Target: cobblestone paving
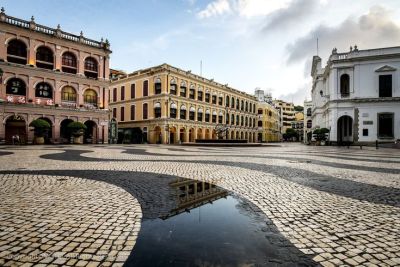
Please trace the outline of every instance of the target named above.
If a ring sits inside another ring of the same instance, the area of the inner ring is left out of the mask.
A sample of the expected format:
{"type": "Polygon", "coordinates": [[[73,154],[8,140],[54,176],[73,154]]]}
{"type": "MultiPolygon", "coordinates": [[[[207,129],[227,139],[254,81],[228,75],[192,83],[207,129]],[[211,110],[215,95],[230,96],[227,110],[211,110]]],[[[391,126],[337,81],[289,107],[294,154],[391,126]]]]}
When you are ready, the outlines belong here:
{"type": "Polygon", "coordinates": [[[253,203],[270,219],[282,236],[303,254],[323,266],[400,266],[400,150],[391,149],[311,147],[293,144],[280,146],[271,146],[252,148],[219,148],[164,146],[89,146],[3,147],[0,156],[0,176],[2,187],[0,191],[0,265],[44,263],[78,265],[122,264],[133,247],[140,228],[141,218],[155,216],[168,209],[163,203],[169,203],[157,189],[162,188],[162,177],[175,176],[209,181],[236,193],[253,203]],[[132,183],[130,177],[118,178],[115,173],[138,173],[134,181],[135,189],[131,188],[132,183]],[[85,251],[87,244],[99,244],[105,245],[85,251]],[[95,229],[91,225],[101,221],[102,225],[95,229]],[[78,253],[78,257],[64,256],[73,252],[78,253]],[[152,211],[154,200],[160,207],[152,211]],[[149,199],[152,194],[161,197],[149,199]],[[111,255],[106,261],[103,254],[111,255]],[[45,253],[44,257],[33,257],[45,253]]]}

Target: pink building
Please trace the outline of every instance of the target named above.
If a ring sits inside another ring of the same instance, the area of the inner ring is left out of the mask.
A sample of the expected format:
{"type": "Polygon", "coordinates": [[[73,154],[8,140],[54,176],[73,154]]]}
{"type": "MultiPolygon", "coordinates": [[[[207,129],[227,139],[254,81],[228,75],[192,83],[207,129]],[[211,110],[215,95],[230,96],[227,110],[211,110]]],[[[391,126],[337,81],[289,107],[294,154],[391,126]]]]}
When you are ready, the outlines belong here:
{"type": "Polygon", "coordinates": [[[58,27],[54,29],[37,24],[33,17],[29,22],[6,15],[3,8],[0,14],[0,121],[0,140],[7,143],[11,142],[13,136],[18,135],[22,143],[31,143],[34,137],[29,125],[32,120],[42,118],[48,121],[52,127],[46,142],[57,143],[65,143],[69,142],[67,126],[71,121],[80,121],[88,127],[83,141],[92,143],[101,142],[107,142],[109,113],[108,106],[109,66],[109,56],[111,52],[108,41],[97,41],[86,38],[82,34],[76,35],[65,32],[58,27]]]}

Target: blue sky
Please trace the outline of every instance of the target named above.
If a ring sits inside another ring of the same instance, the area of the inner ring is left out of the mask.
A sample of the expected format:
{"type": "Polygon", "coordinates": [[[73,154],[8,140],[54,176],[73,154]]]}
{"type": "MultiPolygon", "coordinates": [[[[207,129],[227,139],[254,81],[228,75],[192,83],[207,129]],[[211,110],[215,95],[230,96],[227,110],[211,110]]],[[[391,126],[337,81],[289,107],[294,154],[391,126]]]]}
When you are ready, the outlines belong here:
{"type": "Polygon", "coordinates": [[[111,67],[130,72],[139,69],[165,63],[199,74],[201,59],[203,63],[203,76],[231,86],[252,94],[257,86],[269,90],[274,97],[301,104],[309,95],[311,83],[310,72],[310,63],[312,55],[316,54],[316,39],[319,38],[320,55],[325,62],[334,46],[341,52],[349,51],[350,45],[358,44],[359,49],[400,45],[400,1],[396,0],[254,0],[149,0],[145,1],[55,0],[1,0],[0,5],[5,7],[7,15],[28,19],[34,14],[37,23],[55,27],[60,24],[63,30],[78,34],[82,30],[85,36],[93,39],[108,38],[113,52],[111,56],[111,67]]]}

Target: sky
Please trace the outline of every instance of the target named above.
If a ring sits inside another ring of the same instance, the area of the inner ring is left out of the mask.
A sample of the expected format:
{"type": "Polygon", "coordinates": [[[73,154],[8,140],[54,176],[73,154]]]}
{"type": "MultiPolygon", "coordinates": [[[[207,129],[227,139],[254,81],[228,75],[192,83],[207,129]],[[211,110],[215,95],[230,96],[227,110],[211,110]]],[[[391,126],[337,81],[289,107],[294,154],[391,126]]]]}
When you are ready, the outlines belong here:
{"type": "Polygon", "coordinates": [[[87,38],[99,40],[103,37],[110,41],[112,50],[110,67],[129,72],[165,63],[187,70],[254,95],[254,89],[258,87],[270,92],[274,98],[281,99],[301,105],[305,99],[310,99],[311,79],[310,73],[312,56],[317,54],[317,38],[318,40],[318,54],[325,64],[333,48],[337,48],[339,52],[348,52],[351,46],[357,45],[360,50],[381,47],[400,46],[400,0],[202,0],[116,0],[110,1],[88,0],[0,0],[0,6],[4,7],[8,15],[28,20],[34,16],[37,23],[56,28],[58,23],[64,31],[79,34],[81,30],[87,38]],[[202,61],[202,72],[199,68],[202,61]]]}

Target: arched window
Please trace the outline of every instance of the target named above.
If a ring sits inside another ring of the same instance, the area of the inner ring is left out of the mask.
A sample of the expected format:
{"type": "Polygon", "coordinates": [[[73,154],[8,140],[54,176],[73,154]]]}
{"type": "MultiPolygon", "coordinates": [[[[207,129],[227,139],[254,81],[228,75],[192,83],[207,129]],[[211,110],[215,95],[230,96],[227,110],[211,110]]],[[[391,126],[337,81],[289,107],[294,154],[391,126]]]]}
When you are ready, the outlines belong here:
{"type": "Polygon", "coordinates": [[[197,121],[203,121],[203,109],[201,108],[198,109],[197,117],[197,121]]]}
{"type": "Polygon", "coordinates": [[[229,124],[229,119],[230,117],[228,113],[226,113],[226,119],[225,124],[229,124]]]}
{"type": "Polygon", "coordinates": [[[177,116],[177,105],[175,103],[171,103],[170,108],[170,118],[176,118],[177,116]]]}
{"type": "Polygon", "coordinates": [[[27,64],[27,48],[24,42],[20,41],[21,40],[14,39],[9,42],[7,48],[7,61],[12,63],[23,64],[27,64]]]}
{"type": "Polygon", "coordinates": [[[176,82],[173,78],[170,82],[170,94],[176,95],[177,93],[177,87],[176,82]]]}
{"type": "Polygon", "coordinates": [[[41,82],[37,84],[35,88],[35,97],[43,98],[47,98],[52,99],[53,97],[53,92],[52,88],[48,83],[44,82],[41,82]]]}
{"type": "Polygon", "coordinates": [[[92,57],[89,57],[85,59],[84,66],[84,75],[89,78],[92,78],[97,79],[98,77],[98,64],[96,60],[92,57]]]}
{"type": "Polygon", "coordinates": [[[190,107],[189,112],[189,120],[193,120],[194,122],[195,118],[195,108],[194,107],[190,107]]]}
{"type": "Polygon", "coordinates": [[[239,110],[240,108],[240,102],[238,98],[236,101],[236,109],[239,110]]]}
{"type": "Polygon", "coordinates": [[[70,52],[64,52],[62,56],[62,71],[68,73],[76,74],[77,72],[77,62],[76,58],[74,54],[70,52]]]}
{"type": "Polygon", "coordinates": [[[210,110],[207,109],[205,113],[205,122],[210,122],[210,110]]]}
{"type": "Polygon", "coordinates": [[[161,106],[160,102],[156,102],[154,105],[154,117],[157,118],[161,118],[161,106]]]}
{"type": "Polygon", "coordinates": [[[210,93],[207,89],[205,95],[205,102],[209,103],[210,101],[210,93]]]}
{"type": "Polygon", "coordinates": [[[311,116],[312,115],[311,108],[307,108],[306,116],[307,114],[307,116],[311,116]]]}
{"type": "Polygon", "coordinates": [[[187,118],[186,113],[186,106],[184,105],[183,104],[180,108],[180,119],[185,119],[187,118]]]}
{"type": "Polygon", "coordinates": [[[230,103],[229,105],[230,101],[228,100],[230,100],[229,96],[226,96],[226,101],[225,106],[228,107],[229,107],[230,103]]]}
{"type": "Polygon", "coordinates": [[[84,93],[84,103],[96,106],[97,104],[97,94],[95,90],[91,89],[86,89],[84,93]]]}
{"type": "Polygon", "coordinates": [[[36,66],[40,68],[51,69],[51,70],[54,69],[54,58],[52,50],[50,48],[43,46],[42,46],[38,48],[36,52],[36,66]]]}
{"type": "Polygon", "coordinates": [[[236,125],[239,125],[240,119],[239,115],[236,115],[236,125]]]}
{"type": "Polygon", "coordinates": [[[215,111],[213,111],[212,116],[212,122],[215,123],[217,122],[217,112],[215,111]]]}
{"type": "Polygon", "coordinates": [[[350,78],[348,74],[342,74],[340,78],[340,89],[341,97],[348,97],[350,94],[350,87],[349,89],[350,82],[350,78]]]}
{"type": "Polygon", "coordinates": [[[220,94],[218,100],[218,105],[221,105],[222,107],[223,103],[223,98],[222,94],[220,94]]]}
{"type": "Polygon", "coordinates": [[[218,123],[221,123],[222,125],[223,121],[223,115],[222,110],[220,113],[219,111],[218,119],[218,123]]]}
{"type": "Polygon", "coordinates": [[[160,78],[157,78],[154,83],[154,88],[155,94],[161,94],[162,87],[161,80],[160,78]]]}
{"type": "Polygon", "coordinates": [[[245,107],[245,111],[248,112],[248,102],[246,100],[245,107]]]}
{"type": "Polygon", "coordinates": [[[231,108],[234,108],[235,103],[234,98],[233,96],[231,99],[231,108]]]}
{"type": "Polygon", "coordinates": [[[23,80],[16,78],[12,78],[7,81],[6,90],[6,94],[17,95],[25,96],[26,94],[26,86],[23,80]]]}
{"type": "Polygon", "coordinates": [[[195,99],[195,86],[193,84],[190,86],[189,95],[190,100],[191,99],[195,99]]]}
{"type": "Polygon", "coordinates": [[[244,102],[245,101],[241,100],[241,104],[240,108],[243,112],[244,108],[244,102]]]}
{"type": "Polygon", "coordinates": [[[248,117],[245,117],[245,126],[248,127],[248,117]]]}
{"type": "Polygon", "coordinates": [[[70,86],[64,86],[61,93],[62,101],[69,102],[76,102],[77,96],[76,92],[74,88],[70,86]]]}
{"type": "Polygon", "coordinates": [[[198,101],[203,101],[203,91],[202,87],[199,86],[198,89],[198,98],[197,96],[198,101]]]}
{"type": "Polygon", "coordinates": [[[143,97],[149,96],[148,95],[148,80],[144,80],[146,81],[143,81],[143,97]]]}
{"type": "Polygon", "coordinates": [[[213,92],[212,99],[212,104],[216,104],[217,102],[217,95],[214,93],[213,92]]]}
{"type": "Polygon", "coordinates": [[[186,86],[186,82],[184,81],[182,81],[180,87],[180,96],[182,97],[186,97],[187,88],[186,86]]]}
{"type": "Polygon", "coordinates": [[[244,118],[245,117],[241,116],[241,126],[244,126],[244,118]]]}

